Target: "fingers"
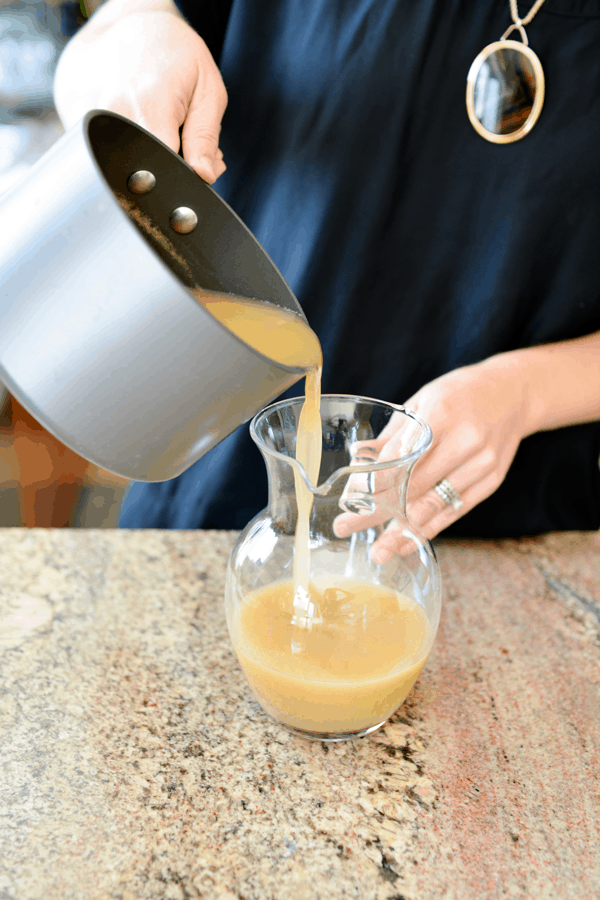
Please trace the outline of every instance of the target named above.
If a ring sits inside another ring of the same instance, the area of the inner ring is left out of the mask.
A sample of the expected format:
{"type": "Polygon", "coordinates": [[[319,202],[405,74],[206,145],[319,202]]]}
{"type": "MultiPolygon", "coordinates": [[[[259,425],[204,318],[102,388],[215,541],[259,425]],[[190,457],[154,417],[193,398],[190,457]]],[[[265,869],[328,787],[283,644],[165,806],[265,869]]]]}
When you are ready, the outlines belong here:
{"type": "MultiPolygon", "coordinates": [[[[496,464],[492,464],[488,453],[480,452],[449,472],[446,468],[430,473],[429,483],[408,505],[407,512],[409,521],[417,525],[426,538],[431,539],[495,491],[503,480],[504,472],[496,464]],[[457,510],[436,493],[435,485],[445,477],[460,496],[463,505],[457,510]]],[[[401,512],[399,506],[398,489],[391,488],[371,496],[376,508],[372,514],[342,514],[335,520],[334,529],[337,536],[343,538],[357,531],[362,531],[384,524],[401,512]]],[[[392,521],[371,548],[371,557],[376,564],[385,564],[395,553],[406,554],[414,548],[403,534],[402,528],[392,521]]]]}
{"type": "Polygon", "coordinates": [[[211,184],[226,170],[219,144],[221,121],[227,102],[226,91],[217,71],[216,81],[203,79],[197,85],[187,111],[182,108],[182,104],[172,100],[166,104],[148,97],[124,98],[120,104],[112,102],[112,109],[136,121],[177,153],[182,144],[184,158],[204,181],[211,184]],[[179,130],[182,123],[181,141],[179,130]]]}
{"type": "MultiPolygon", "coordinates": [[[[485,452],[485,440],[481,433],[469,422],[461,422],[446,430],[444,427],[440,428],[430,452],[416,464],[411,481],[408,501],[413,501],[418,497],[432,489],[434,485],[444,478],[452,479],[456,472],[464,467],[469,467],[470,477],[469,483],[479,479],[483,471],[483,467],[493,466],[494,462],[492,447],[489,460],[485,452]]],[[[456,489],[461,490],[457,483],[456,489]]]]}
{"type": "Polygon", "coordinates": [[[484,448],[466,459],[461,459],[454,469],[451,464],[452,457],[447,458],[441,457],[436,467],[427,472],[424,479],[422,472],[417,492],[412,492],[407,507],[408,516],[424,533],[430,539],[466,513],[499,487],[505,473],[499,468],[497,455],[489,452],[489,448],[484,448]],[[457,510],[435,491],[435,486],[444,479],[449,482],[460,497],[463,505],[457,510]]]}
{"type": "Polygon", "coordinates": [[[338,538],[344,538],[357,531],[364,531],[370,528],[383,524],[389,520],[392,514],[387,510],[381,510],[376,513],[365,515],[350,513],[346,513],[342,514],[335,519],[333,525],[334,532],[338,538]]]}
{"type": "Polygon", "coordinates": [[[408,515],[420,528],[429,540],[448,527],[496,491],[503,479],[496,470],[484,475],[478,480],[461,490],[456,487],[453,480],[449,479],[460,495],[464,505],[458,511],[444,501],[433,491],[425,498],[420,498],[418,507],[414,509],[412,504],[409,504],[408,515]]]}
{"type": "Polygon", "coordinates": [[[418,493],[412,492],[407,505],[410,517],[414,521],[421,527],[434,515],[447,508],[453,512],[456,518],[466,512],[466,492],[478,484],[489,474],[489,470],[481,465],[476,457],[467,460],[457,468],[443,471],[441,469],[433,473],[427,483],[418,493]],[[448,481],[459,495],[464,505],[457,511],[436,493],[435,486],[442,480],[448,481]]]}
{"type": "MultiPolygon", "coordinates": [[[[493,467],[495,459],[477,449],[472,453],[475,441],[459,428],[445,440],[441,453],[437,447],[428,461],[420,461],[417,467],[410,486],[409,506],[412,519],[419,525],[424,521],[428,521],[444,502],[432,489],[442,478],[449,478],[458,492],[481,479],[493,467]]],[[[405,469],[392,467],[368,475],[370,490],[364,488],[362,482],[367,479],[367,475],[351,475],[342,497],[362,491],[375,507],[371,515],[358,513],[340,516],[336,521],[336,533],[341,536],[381,524],[400,511],[400,485],[405,476],[405,469]]],[[[399,442],[404,438],[394,433],[381,445],[381,437],[374,441],[357,443],[379,452],[377,463],[401,457],[399,442]]]]}
{"type": "Polygon", "coordinates": [[[340,508],[347,510],[357,506],[362,502],[365,510],[357,512],[345,512],[337,517],[334,522],[334,531],[338,537],[345,537],[354,532],[361,531],[383,524],[400,512],[399,494],[397,481],[394,481],[388,489],[373,493],[368,490],[364,492],[348,490],[348,487],[357,476],[351,476],[340,500],[340,508]]]}
{"type": "Polygon", "coordinates": [[[227,94],[218,69],[214,65],[214,70],[210,68],[199,73],[198,81],[184,122],[182,134],[182,144],[184,157],[202,179],[211,184],[224,172],[226,168],[219,145],[221,122],[227,103],[227,94]]]}
{"type": "Polygon", "coordinates": [[[211,184],[226,169],[219,148],[220,124],[227,101],[226,91],[219,71],[204,41],[171,7],[162,9],[140,9],[115,18],[108,27],[93,30],[93,18],[68,45],[61,57],[55,81],[56,101],[61,118],[67,126],[75,123],[88,109],[101,108],[119,113],[139,124],[162,141],[175,152],[179,151],[181,126],[184,157],[201,177],[211,184]]]}
{"type": "MultiPolygon", "coordinates": [[[[460,495],[463,505],[458,511],[448,504],[432,489],[414,503],[408,505],[408,516],[410,521],[417,525],[424,536],[430,540],[448,527],[492,494],[499,486],[502,480],[497,471],[488,473],[474,483],[459,490],[458,485],[462,485],[468,476],[467,470],[455,472],[449,480],[460,495]]],[[[376,564],[384,564],[396,553],[403,555],[412,551],[414,545],[404,534],[402,528],[393,521],[374,544],[371,550],[371,557],[376,564]]]]}
{"type": "MultiPolygon", "coordinates": [[[[146,129],[170,148],[173,152],[178,153],[180,145],[179,128],[179,121],[173,114],[173,106],[164,106],[147,102],[139,105],[139,109],[132,109],[130,113],[123,113],[146,129]]],[[[122,110],[113,109],[118,113],[122,110]]]]}
{"type": "MultiPolygon", "coordinates": [[[[396,553],[402,553],[405,548],[406,540],[403,535],[403,530],[397,523],[391,522],[386,529],[383,535],[376,541],[371,549],[370,554],[371,558],[375,564],[381,565],[386,563],[396,553]]],[[[408,546],[409,552],[413,547],[412,541],[408,546]]]]}
{"type": "Polygon", "coordinates": [[[406,420],[403,414],[395,411],[379,435],[377,441],[382,443],[382,445],[396,436],[399,430],[405,424],[406,420]]]}

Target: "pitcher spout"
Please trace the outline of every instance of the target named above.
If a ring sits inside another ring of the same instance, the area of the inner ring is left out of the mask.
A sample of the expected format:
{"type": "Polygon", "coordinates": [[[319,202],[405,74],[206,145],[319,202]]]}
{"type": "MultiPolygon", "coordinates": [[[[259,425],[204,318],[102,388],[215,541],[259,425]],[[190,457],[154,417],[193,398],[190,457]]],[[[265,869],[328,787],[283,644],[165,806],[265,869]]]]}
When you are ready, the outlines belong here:
{"type": "Polygon", "coordinates": [[[323,453],[317,484],[313,483],[303,466],[296,458],[296,444],[299,418],[304,401],[301,397],[278,402],[268,407],[255,417],[250,428],[251,436],[262,453],[269,475],[269,505],[275,518],[291,527],[294,520],[295,492],[295,477],[300,478],[315,500],[314,509],[319,509],[319,501],[331,501],[335,496],[341,512],[372,516],[384,496],[388,504],[393,499],[394,510],[406,516],[406,502],[409,479],[414,465],[432,443],[431,429],[416,413],[401,406],[348,395],[323,395],[321,400],[322,444],[323,453]]]}

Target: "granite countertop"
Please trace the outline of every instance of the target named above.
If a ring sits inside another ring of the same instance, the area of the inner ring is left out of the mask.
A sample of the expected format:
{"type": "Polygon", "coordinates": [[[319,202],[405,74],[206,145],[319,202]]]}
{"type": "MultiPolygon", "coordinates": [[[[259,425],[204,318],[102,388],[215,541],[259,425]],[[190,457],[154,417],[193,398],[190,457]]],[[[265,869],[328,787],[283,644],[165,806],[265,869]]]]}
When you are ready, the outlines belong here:
{"type": "Polygon", "coordinates": [[[287,733],[261,713],[237,664],[227,636],[222,601],[225,564],[236,535],[220,532],[5,529],[0,534],[2,585],[0,589],[0,899],[5,900],[319,900],[414,900],[512,898],[599,900],[600,891],[600,535],[572,533],[518,541],[440,543],[438,547],[445,582],[444,611],[435,647],[413,693],[384,729],[370,737],[336,745],[309,742],[287,733]]]}

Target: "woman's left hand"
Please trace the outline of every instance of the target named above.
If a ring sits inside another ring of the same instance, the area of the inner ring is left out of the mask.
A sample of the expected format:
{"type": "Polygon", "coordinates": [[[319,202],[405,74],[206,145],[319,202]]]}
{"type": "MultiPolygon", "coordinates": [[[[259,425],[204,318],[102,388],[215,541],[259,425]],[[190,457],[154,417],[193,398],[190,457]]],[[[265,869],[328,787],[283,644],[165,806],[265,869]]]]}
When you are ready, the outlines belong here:
{"type": "MultiPolygon", "coordinates": [[[[493,493],[504,479],[522,438],[527,434],[528,408],[526,382],[516,361],[506,354],[446,374],[427,384],[404,404],[419,414],[433,429],[433,447],[417,464],[410,483],[407,509],[409,517],[430,539],[493,493]],[[462,506],[457,510],[438,495],[433,487],[445,478],[460,495],[462,506]]],[[[391,519],[389,471],[382,488],[380,505],[376,492],[374,500],[381,510],[369,515],[344,513],[336,521],[336,531],[340,537],[391,519]]],[[[392,519],[385,532],[373,545],[371,556],[376,563],[384,563],[397,551],[402,552],[402,530],[392,519]]],[[[399,431],[393,417],[377,440],[378,461],[398,458],[399,431]]]]}

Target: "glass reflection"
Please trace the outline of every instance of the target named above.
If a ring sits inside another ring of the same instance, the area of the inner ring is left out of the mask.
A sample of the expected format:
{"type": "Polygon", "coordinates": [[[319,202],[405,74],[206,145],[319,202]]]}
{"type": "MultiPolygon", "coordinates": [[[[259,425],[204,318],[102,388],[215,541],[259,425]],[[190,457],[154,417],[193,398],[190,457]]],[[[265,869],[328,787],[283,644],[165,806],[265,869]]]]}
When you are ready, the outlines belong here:
{"type": "Polygon", "coordinates": [[[475,80],[473,99],[475,115],[485,129],[490,132],[502,135],[511,134],[523,127],[531,113],[537,88],[535,75],[532,63],[526,55],[520,51],[512,48],[494,50],[483,62],[475,80]]]}

